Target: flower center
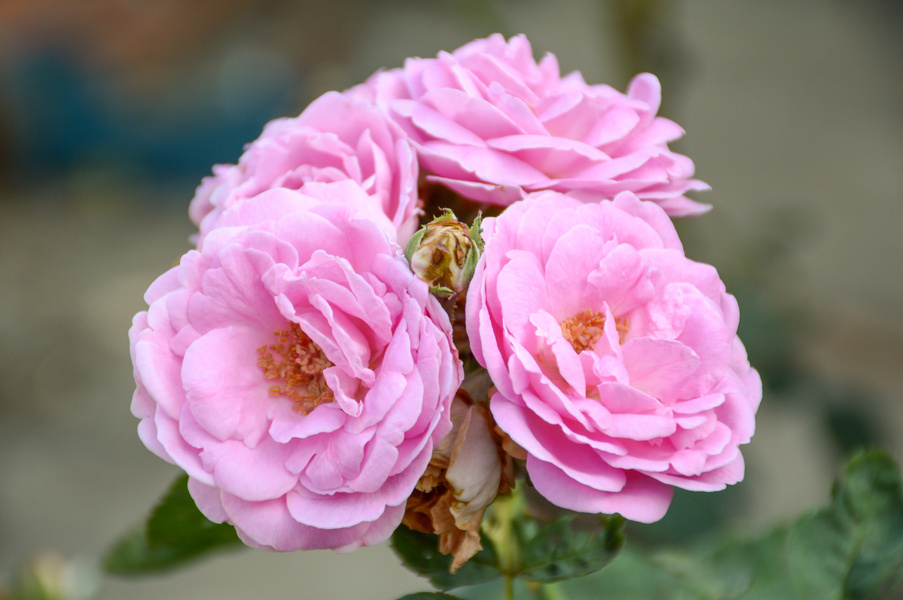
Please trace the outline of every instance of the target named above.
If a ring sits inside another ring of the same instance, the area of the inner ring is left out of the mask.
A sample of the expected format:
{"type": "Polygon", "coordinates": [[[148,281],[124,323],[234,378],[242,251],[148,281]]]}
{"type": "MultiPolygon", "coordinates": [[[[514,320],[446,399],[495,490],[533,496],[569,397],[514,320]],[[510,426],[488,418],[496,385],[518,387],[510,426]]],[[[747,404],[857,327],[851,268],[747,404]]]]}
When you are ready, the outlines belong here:
{"type": "MultiPolygon", "coordinates": [[[[571,345],[577,354],[588,349],[592,349],[604,333],[605,316],[601,313],[587,309],[566,320],[561,324],[562,335],[571,345]]],[[[623,344],[628,327],[628,319],[616,317],[615,322],[620,344],[623,344]]]]}
{"type": "Polygon", "coordinates": [[[327,359],[322,350],[303,332],[298,324],[291,322],[289,330],[275,330],[276,343],[268,345],[264,344],[257,349],[259,366],[268,380],[278,380],[277,384],[270,387],[269,392],[271,396],[285,396],[293,401],[293,409],[303,414],[308,414],[318,406],[334,400],[333,392],[326,384],[322,371],[333,364],[327,359]]]}

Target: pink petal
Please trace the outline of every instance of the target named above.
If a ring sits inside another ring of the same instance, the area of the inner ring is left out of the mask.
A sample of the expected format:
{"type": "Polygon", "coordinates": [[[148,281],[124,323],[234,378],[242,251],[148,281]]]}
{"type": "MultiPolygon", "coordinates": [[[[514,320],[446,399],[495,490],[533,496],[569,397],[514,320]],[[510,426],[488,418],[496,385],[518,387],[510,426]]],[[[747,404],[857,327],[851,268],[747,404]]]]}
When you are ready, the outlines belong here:
{"type": "Polygon", "coordinates": [[[223,491],[248,501],[258,501],[274,499],[284,495],[297,484],[297,476],[287,470],[284,465],[290,453],[290,446],[280,444],[264,438],[256,448],[250,449],[239,441],[227,441],[205,450],[201,456],[208,468],[213,471],[215,483],[223,491]]]}
{"type": "Polygon", "coordinates": [[[673,494],[673,489],[638,473],[627,472],[627,478],[622,490],[615,492],[600,491],[581,484],[567,476],[555,466],[528,455],[527,469],[538,492],[550,501],[560,507],[581,512],[611,514],[617,513],[629,520],[646,523],[650,523],[660,520],[666,512],[673,494]]]}
{"type": "Polygon", "coordinates": [[[207,518],[215,523],[222,523],[228,520],[228,515],[224,509],[220,489],[211,485],[207,485],[194,478],[189,478],[188,483],[188,489],[190,494],[200,510],[207,518]]]}
{"type": "Polygon", "coordinates": [[[245,328],[228,327],[224,329],[217,329],[203,336],[188,348],[182,367],[182,377],[191,411],[201,426],[211,434],[221,440],[233,439],[248,439],[249,444],[255,445],[266,432],[268,425],[267,412],[271,403],[278,398],[270,396],[268,391],[273,382],[266,379],[257,362],[259,355],[256,349],[272,341],[272,335],[245,328]]]}
{"type": "Polygon", "coordinates": [[[257,548],[281,551],[336,548],[358,541],[368,528],[365,524],[333,530],[318,529],[301,524],[292,517],[283,498],[262,502],[248,502],[230,494],[223,493],[223,506],[242,540],[247,544],[257,548]]]}
{"type": "Polygon", "coordinates": [[[378,501],[374,502],[370,495],[361,493],[338,493],[331,495],[303,495],[293,491],[289,493],[286,500],[288,509],[293,518],[300,523],[320,529],[341,529],[378,519],[385,511],[386,505],[378,501]]]}
{"type": "Polygon", "coordinates": [[[699,358],[690,348],[679,342],[667,340],[659,340],[645,337],[629,340],[623,344],[623,358],[625,366],[630,374],[630,385],[660,400],[667,405],[673,404],[678,399],[674,396],[681,390],[680,384],[695,372],[701,363],[699,358]]]}

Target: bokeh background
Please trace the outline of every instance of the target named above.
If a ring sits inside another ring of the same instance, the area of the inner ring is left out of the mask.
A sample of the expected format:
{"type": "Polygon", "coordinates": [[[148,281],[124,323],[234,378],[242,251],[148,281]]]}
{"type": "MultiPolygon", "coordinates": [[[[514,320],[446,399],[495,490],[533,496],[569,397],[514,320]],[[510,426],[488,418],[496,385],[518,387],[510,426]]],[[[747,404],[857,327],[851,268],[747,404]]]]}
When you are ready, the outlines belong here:
{"type": "MultiPolygon", "coordinates": [[[[54,550],[90,563],[121,533],[138,523],[178,472],[142,447],[128,408],[133,387],[126,332],[149,283],[189,249],[187,203],[213,163],[234,161],[270,118],[296,114],[322,92],[352,86],[380,67],[398,67],[407,55],[431,56],[496,31],[528,34],[537,56],[555,52],[564,71],[581,70],[589,83],[604,82],[623,90],[633,73],[649,70],[663,82],[663,114],[683,125],[688,135],[672,147],[690,156],[712,191],[694,196],[715,206],[710,214],[678,224],[690,257],[715,264],[741,305],[741,335],[767,384],[755,439],[745,450],[748,476],[742,484],[720,494],[680,494],[664,522],[628,530],[631,543],[685,543],[717,528],[755,532],[824,502],[840,463],[857,446],[879,445],[903,458],[903,60],[903,10],[895,0],[831,0],[694,2],[675,0],[385,0],[0,0],[0,588],[9,585],[19,567],[41,551],[54,550]]],[[[101,580],[98,598],[304,598],[389,600],[427,586],[401,568],[387,546],[342,555],[324,551],[276,555],[250,550],[229,553],[157,579],[101,580]]]]}

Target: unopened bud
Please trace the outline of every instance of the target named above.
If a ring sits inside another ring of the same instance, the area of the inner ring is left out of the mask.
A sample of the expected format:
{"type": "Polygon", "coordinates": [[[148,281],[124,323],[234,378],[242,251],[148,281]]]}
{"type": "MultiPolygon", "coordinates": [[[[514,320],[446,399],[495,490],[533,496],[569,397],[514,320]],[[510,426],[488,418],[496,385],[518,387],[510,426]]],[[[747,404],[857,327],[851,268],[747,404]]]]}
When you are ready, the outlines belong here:
{"type": "Polygon", "coordinates": [[[480,215],[476,217],[472,226],[468,227],[457,219],[451,210],[446,210],[443,214],[419,230],[411,239],[405,248],[405,256],[409,262],[414,273],[429,284],[431,293],[440,296],[451,296],[466,289],[472,277],[482,250],[482,239],[480,235],[480,215]]]}

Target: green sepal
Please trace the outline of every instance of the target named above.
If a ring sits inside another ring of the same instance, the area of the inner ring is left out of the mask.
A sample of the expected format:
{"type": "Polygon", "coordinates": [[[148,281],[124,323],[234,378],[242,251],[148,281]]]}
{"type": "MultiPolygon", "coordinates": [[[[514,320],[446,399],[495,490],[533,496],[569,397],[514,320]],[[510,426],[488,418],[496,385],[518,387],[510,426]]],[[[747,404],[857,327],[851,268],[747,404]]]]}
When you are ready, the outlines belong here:
{"type": "Polygon", "coordinates": [[[417,250],[427,229],[423,227],[417,231],[408,242],[405,247],[404,254],[406,260],[410,263],[414,254],[417,250]]]}
{"type": "Polygon", "coordinates": [[[482,220],[481,213],[477,213],[472,224],[468,229],[469,236],[472,245],[466,257],[461,273],[461,281],[464,282],[464,288],[466,289],[473,277],[475,270],[483,251],[482,228],[482,220]]]}
{"type": "Polygon", "coordinates": [[[472,279],[481,254],[481,252],[474,245],[466,256],[465,262],[461,272],[461,280],[468,285],[472,279]]]}
{"type": "Polygon", "coordinates": [[[456,216],[452,210],[444,207],[442,214],[438,216],[433,218],[429,223],[453,222],[457,222],[458,220],[456,216]]]}
{"type": "Polygon", "coordinates": [[[484,247],[482,236],[482,213],[478,212],[470,228],[468,228],[469,234],[474,247],[478,250],[478,254],[482,254],[484,247]]]}
{"type": "Polygon", "coordinates": [[[433,286],[429,288],[430,293],[438,297],[450,297],[456,293],[452,290],[443,286],[433,286]]]}

